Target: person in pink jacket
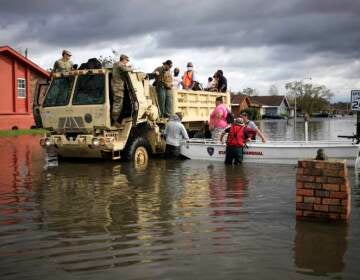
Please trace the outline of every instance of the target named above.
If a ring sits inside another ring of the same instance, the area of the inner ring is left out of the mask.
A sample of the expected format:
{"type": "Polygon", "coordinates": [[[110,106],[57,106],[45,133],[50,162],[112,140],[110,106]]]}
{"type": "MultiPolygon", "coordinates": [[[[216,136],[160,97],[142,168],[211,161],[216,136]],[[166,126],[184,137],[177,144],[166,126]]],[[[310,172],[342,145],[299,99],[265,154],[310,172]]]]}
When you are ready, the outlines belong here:
{"type": "Polygon", "coordinates": [[[212,138],[219,141],[222,133],[224,129],[228,126],[227,120],[227,115],[229,111],[225,104],[223,104],[223,100],[221,96],[216,98],[216,106],[210,116],[209,127],[211,131],[212,135],[212,138]]]}

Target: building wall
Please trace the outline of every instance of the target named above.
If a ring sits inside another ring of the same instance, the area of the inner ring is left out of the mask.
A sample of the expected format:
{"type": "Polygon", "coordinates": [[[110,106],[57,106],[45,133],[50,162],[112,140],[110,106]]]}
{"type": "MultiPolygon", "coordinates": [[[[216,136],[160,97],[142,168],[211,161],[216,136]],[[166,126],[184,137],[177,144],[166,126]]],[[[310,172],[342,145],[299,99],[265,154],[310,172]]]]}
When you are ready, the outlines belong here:
{"type": "Polygon", "coordinates": [[[246,100],[243,100],[239,105],[233,106],[232,106],[231,110],[235,117],[238,117],[240,115],[240,111],[241,112],[248,108],[248,106],[246,100]]]}
{"type": "Polygon", "coordinates": [[[12,83],[13,77],[13,60],[1,54],[0,55],[0,96],[1,100],[0,105],[0,114],[3,113],[8,113],[13,112],[14,108],[13,95],[13,88],[14,84],[12,83]]]}
{"type": "Polygon", "coordinates": [[[279,115],[286,114],[288,114],[289,116],[289,111],[287,107],[285,101],[284,103],[284,99],[279,107],[279,110],[278,111],[279,115]]]}
{"type": "Polygon", "coordinates": [[[278,113],[278,107],[273,106],[269,107],[271,106],[265,108],[265,115],[268,116],[276,116],[280,115],[278,113]]]}
{"type": "Polygon", "coordinates": [[[15,66],[14,64],[15,70],[15,78],[13,82],[14,82],[15,92],[14,92],[16,103],[16,108],[15,112],[18,113],[27,113],[28,111],[28,106],[27,104],[29,96],[29,88],[28,81],[29,83],[28,74],[28,69],[23,65],[15,61],[15,66]],[[18,79],[25,79],[26,83],[26,89],[27,87],[26,93],[26,97],[19,97],[18,94],[18,86],[17,88],[18,79]]]}
{"type": "Polygon", "coordinates": [[[32,113],[32,103],[37,81],[45,81],[45,79],[36,71],[31,70],[27,65],[19,61],[14,57],[1,53],[0,56],[0,96],[1,100],[0,105],[0,129],[26,128],[30,128],[34,125],[34,121],[32,113]],[[18,79],[25,79],[25,97],[18,97],[18,79]]]}

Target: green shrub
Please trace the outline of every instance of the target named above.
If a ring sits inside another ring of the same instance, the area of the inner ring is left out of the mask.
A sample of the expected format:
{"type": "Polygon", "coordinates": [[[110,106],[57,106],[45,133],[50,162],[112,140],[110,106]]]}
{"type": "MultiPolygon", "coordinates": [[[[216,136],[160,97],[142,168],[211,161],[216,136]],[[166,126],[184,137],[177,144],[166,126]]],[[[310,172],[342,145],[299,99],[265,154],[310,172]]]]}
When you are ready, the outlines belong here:
{"type": "Polygon", "coordinates": [[[18,136],[21,135],[43,135],[47,131],[43,129],[18,129],[16,130],[0,130],[0,137],[18,136]]]}

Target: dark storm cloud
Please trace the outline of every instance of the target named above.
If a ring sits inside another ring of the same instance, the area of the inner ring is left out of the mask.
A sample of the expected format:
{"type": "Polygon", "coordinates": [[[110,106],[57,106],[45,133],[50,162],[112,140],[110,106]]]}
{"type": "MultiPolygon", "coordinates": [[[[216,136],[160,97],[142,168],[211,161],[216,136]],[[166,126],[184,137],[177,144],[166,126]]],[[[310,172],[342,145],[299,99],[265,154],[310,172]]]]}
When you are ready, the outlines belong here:
{"type": "MultiPolygon", "coordinates": [[[[292,46],[310,53],[324,52],[341,53],[346,56],[359,57],[360,33],[360,1],[339,0],[292,0],[284,1],[280,0],[216,1],[136,1],[86,1],[82,0],[66,1],[53,1],[33,0],[31,1],[0,1],[0,41],[2,32],[6,32],[11,26],[23,28],[22,32],[12,37],[12,41],[4,43],[15,45],[25,41],[37,41],[41,44],[51,46],[65,45],[74,46],[90,45],[100,42],[116,40],[125,42],[127,38],[150,34],[156,35],[158,47],[181,48],[205,48],[221,46],[232,48],[286,46],[289,53],[293,52],[292,46]]],[[[284,56],[292,58],[288,54],[284,56]]]]}

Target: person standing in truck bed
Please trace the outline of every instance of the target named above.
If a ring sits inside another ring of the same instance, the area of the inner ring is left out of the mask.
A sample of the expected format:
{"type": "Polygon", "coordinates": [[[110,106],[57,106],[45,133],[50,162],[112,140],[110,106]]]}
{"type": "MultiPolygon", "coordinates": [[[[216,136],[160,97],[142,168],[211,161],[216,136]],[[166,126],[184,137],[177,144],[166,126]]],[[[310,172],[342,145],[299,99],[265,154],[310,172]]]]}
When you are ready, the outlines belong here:
{"type": "Polygon", "coordinates": [[[73,67],[73,64],[71,60],[70,59],[72,55],[70,51],[66,50],[63,50],[62,54],[62,58],[57,60],[54,64],[52,72],[64,72],[71,71],[73,67]]]}
{"type": "Polygon", "coordinates": [[[217,86],[217,91],[220,92],[226,92],[227,90],[227,80],[223,74],[223,71],[221,70],[217,70],[217,73],[216,71],[215,75],[218,81],[217,86]]]}
{"type": "Polygon", "coordinates": [[[131,67],[127,65],[129,61],[129,57],[125,54],[121,54],[119,62],[113,63],[113,68],[111,84],[112,91],[113,95],[112,96],[113,102],[111,116],[113,123],[113,125],[119,128],[121,125],[119,122],[119,118],[122,110],[123,104],[125,85],[124,72],[131,71],[131,67]]]}
{"type": "Polygon", "coordinates": [[[187,65],[187,71],[183,74],[182,81],[182,85],[185,90],[191,90],[193,89],[195,84],[197,80],[195,73],[193,69],[193,65],[192,62],[188,62],[187,65]]]}
{"type": "Polygon", "coordinates": [[[154,85],[156,89],[157,94],[157,98],[161,117],[168,117],[171,115],[172,107],[172,98],[171,94],[172,84],[172,76],[170,72],[172,65],[172,60],[166,60],[163,65],[156,68],[153,73],[155,74],[155,80],[154,85]]]}

